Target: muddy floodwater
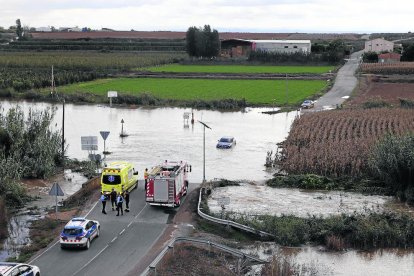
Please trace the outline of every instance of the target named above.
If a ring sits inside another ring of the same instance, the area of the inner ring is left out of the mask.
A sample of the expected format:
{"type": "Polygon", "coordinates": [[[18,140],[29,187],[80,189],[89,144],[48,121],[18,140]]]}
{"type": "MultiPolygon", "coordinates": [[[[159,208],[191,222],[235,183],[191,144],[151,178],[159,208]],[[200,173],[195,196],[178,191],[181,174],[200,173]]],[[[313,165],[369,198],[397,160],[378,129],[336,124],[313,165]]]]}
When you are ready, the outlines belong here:
{"type": "Polygon", "coordinates": [[[230,197],[230,204],[226,206],[226,212],[231,212],[244,214],[257,215],[263,214],[270,215],[291,215],[299,217],[307,217],[310,215],[314,215],[326,217],[343,213],[347,214],[369,212],[375,212],[384,210],[386,203],[391,202],[394,198],[383,196],[368,196],[356,193],[333,191],[309,191],[296,189],[280,188],[273,188],[265,185],[242,183],[238,186],[229,186],[214,189],[208,200],[210,211],[220,213],[222,209],[218,202],[219,198],[226,197],[230,197]]]}
{"type": "Polygon", "coordinates": [[[23,209],[19,210],[11,216],[8,226],[8,238],[3,243],[2,249],[0,251],[0,261],[5,261],[11,257],[17,257],[20,253],[21,248],[27,245],[30,245],[31,241],[29,237],[30,227],[33,221],[43,218],[47,213],[48,208],[49,209],[55,210],[56,201],[56,197],[47,195],[49,192],[53,183],[59,183],[60,186],[65,195],[57,198],[59,203],[80,189],[83,183],[84,183],[88,180],[84,176],[66,169],[64,174],[57,175],[52,178],[47,180],[25,181],[24,185],[29,194],[38,199],[28,203],[23,209]]]}
{"type": "MultiPolygon", "coordinates": [[[[88,151],[81,150],[81,136],[98,136],[98,149],[95,153],[102,155],[104,148],[104,141],[100,135],[100,131],[111,131],[106,141],[106,150],[113,153],[106,156],[106,162],[118,160],[126,160],[134,163],[142,179],[144,169],[158,164],[165,160],[186,160],[191,164],[193,169],[189,176],[190,181],[199,183],[203,178],[203,142],[204,128],[197,120],[201,120],[212,129],[205,129],[205,173],[207,181],[214,178],[239,179],[267,179],[272,176],[272,171],[266,171],[264,165],[267,151],[276,149],[276,143],[283,141],[286,137],[297,112],[283,113],[270,115],[261,113],[262,109],[247,109],[243,112],[234,112],[204,111],[194,110],[195,123],[184,126],[184,112],[191,112],[191,109],[175,108],[157,108],[153,109],[139,108],[110,108],[106,106],[65,104],[65,137],[68,147],[67,156],[84,160],[88,159],[88,151]],[[224,136],[234,136],[236,140],[236,146],[231,149],[216,149],[217,140],[224,136]],[[121,120],[124,121],[123,128],[129,136],[121,139],[119,135],[121,131],[121,120]]],[[[18,102],[26,111],[31,107],[38,109],[43,109],[52,105],[44,103],[18,102]]],[[[56,110],[55,122],[60,130],[62,118],[62,105],[56,105],[56,110]]],[[[6,110],[16,103],[5,101],[1,101],[1,106],[6,110]]]]}
{"type": "MultiPolygon", "coordinates": [[[[414,275],[414,253],[412,250],[394,249],[386,249],[371,251],[362,251],[352,250],[341,252],[334,252],[326,251],[320,247],[284,247],[271,243],[257,243],[257,245],[252,246],[242,249],[246,253],[256,255],[263,259],[272,260],[272,254],[286,260],[297,268],[303,272],[298,275],[349,276],[410,276],[414,275]]],[[[260,271],[260,266],[254,266],[251,275],[255,275],[254,271],[260,271]]]]}

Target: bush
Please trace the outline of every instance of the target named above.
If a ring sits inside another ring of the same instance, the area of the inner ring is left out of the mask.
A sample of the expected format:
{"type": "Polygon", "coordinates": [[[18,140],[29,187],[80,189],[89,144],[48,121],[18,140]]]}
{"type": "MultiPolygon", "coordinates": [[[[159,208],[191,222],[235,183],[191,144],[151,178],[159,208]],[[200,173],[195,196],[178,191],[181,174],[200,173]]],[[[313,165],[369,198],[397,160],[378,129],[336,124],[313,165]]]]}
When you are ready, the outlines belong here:
{"type": "Polygon", "coordinates": [[[388,103],[384,101],[367,101],[369,102],[364,102],[362,106],[363,106],[364,109],[379,108],[389,107],[392,106],[388,103]]]}
{"type": "Polygon", "coordinates": [[[413,109],[414,107],[414,101],[409,99],[407,99],[399,98],[400,104],[400,105],[402,108],[406,108],[413,109]]]}
{"type": "Polygon", "coordinates": [[[400,137],[400,136],[387,135],[376,144],[369,159],[369,165],[373,176],[377,176],[387,184],[395,193],[399,195],[402,200],[410,199],[408,203],[412,203],[412,191],[414,188],[414,134],[409,135],[400,137]]]}

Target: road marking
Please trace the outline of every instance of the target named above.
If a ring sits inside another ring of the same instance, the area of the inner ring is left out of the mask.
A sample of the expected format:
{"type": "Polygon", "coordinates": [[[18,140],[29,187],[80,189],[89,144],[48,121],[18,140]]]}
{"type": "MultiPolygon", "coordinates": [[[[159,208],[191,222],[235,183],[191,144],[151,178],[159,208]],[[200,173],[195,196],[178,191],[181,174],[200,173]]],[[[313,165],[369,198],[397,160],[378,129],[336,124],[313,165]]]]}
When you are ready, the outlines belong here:
{"type": "Polygon", "coordinates": [[[127,225],[127,229],[128,228],[132,225],[133,221],[132,221],[127,225]]]}
{"type": "Polygon", "coordinates": [[[85,216],[86,218],[96,206],[99,202],[99,199],[92,207],[89,211],[85,216]]]}
{"type": "Polygon", "coordinates": [[[135,219],[141,214],[148,204],[149,203],[146,203],[141,211],[134,217],[135,219]]]}
{"type": "Polygon", "coordinates": [[[115,236],[111,241],[110,243],[112,243],[116,240],[118,236],[115,236]]]}
{"type": "Polygon", "coordinates": [[[27,263],[30,264],[46,253],[48,251],[58,243],[59,243],[59,240],[57,241],[52,245],[44,251],[29,262],[27,263]]]}
{"type": "Polygon", "coordinates": [[[121,235],[125,232],[125,228],[118,234],[121,235]]]}
{"type": "Polygon", "coordinates": [[[89,261],[77,271],[73,274],[72,275],[72,276],[75,275],[81,271],[87,266],[102,253],[108,246],[107,244],[101,251],[100,251],[89,261]]]}

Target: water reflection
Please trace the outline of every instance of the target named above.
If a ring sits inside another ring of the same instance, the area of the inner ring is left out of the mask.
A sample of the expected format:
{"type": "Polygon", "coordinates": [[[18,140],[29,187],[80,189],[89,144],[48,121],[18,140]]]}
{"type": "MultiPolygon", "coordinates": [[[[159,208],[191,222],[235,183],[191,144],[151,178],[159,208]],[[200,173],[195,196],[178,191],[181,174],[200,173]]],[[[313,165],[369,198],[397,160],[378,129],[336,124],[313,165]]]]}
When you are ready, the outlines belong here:
{"type": "MultiPolygon", "coordinates": [[[[249,254],[255,254],[263,259],[271,260],[272,254],[275,254],[280,257],[285,258],[292,264],[294,264],[297,268],[301,268],[305,271],[317,272],[311,275],[341,275],[364,276],[370,275],[383,276],[409,276],[414,275],[414,253],[412,250],[396,249],[383,249],[371,251],[361,251],[353,250],[341,252],[333,252],[324,250],[322,247],[313,247],[309,246],[303,247],[283,247],[273,243],[257,243],[256,245],[245,248],[243,251],[249,254]]],[[[255,267],[255,271],[259,271],[260,267],[255,267]]],[[[310,275],[305,273],[300,275],[310,275]]]]}
{"type": "MultiPolygon", "coordinates": [[[[106,144],[106,150],[113,153],[106,156],[106,161],[125,160],[134,162],[142,178],[144,168],[153,166],[166,159],[175,160],[186,160],[193,165],[193,171],[190,175],[190,181],[197,182],[202,181],[203,155],[203,128],[196,120],[202,120],[213,129],[206,131],[206,180],[217,178],[262,180],[271,177],[271,173],[264,166],[267,150],[275,150],[275,144],[284,140],[295,116],[296,112],[269,115],[261,113],[262,109],[248,109],[244,112],[194,111],[196,123],[188,127],[184,127],[183,116],[184,112],[191,112],[191,109],[175,108],[110,108],[105,106],[89,105],[75,105],[67,104],[65,108],[66,112],[65,134],[68,145],[68,156],[72,158],[87,159],[89,152],[81,150],[81,136],[98,136],[99,154],[103,152],[103,140],[100,136],[99,131],[110,131],[106,144]],[[237,140],[237,145],[234,149],[226,150],[219,150],[215,148],[216,143],[220,136],[234,136],[237,140]],[[119,137],[122,118],[124,122],[124,127],[129,136],[122,139],[119,137]]],[[[44,108],[52,105],[45,103],[18,102],[26,111],[29,107],[44,108]]],[[[61,106],[57,106],[55,121],[60,129],[61,123],[61,106]]],[[[7,101],[2,101],[2,106],[8,109],[11,103],[7,101]]]]}

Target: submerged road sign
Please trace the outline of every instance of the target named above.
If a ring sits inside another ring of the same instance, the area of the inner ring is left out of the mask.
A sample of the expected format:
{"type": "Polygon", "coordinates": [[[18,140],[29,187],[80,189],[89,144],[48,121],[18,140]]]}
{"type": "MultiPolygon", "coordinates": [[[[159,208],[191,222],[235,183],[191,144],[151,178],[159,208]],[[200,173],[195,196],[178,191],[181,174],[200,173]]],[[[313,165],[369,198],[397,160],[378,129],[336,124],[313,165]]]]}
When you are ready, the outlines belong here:
{"type": "Polygon", "coordinates": [[[63,191],[59,185],[58,183],[54,183],[50,191],[49,190],[49,195],[54,196],[52,195],[57,196],[64,196],[64,192],[63,191]]]}

